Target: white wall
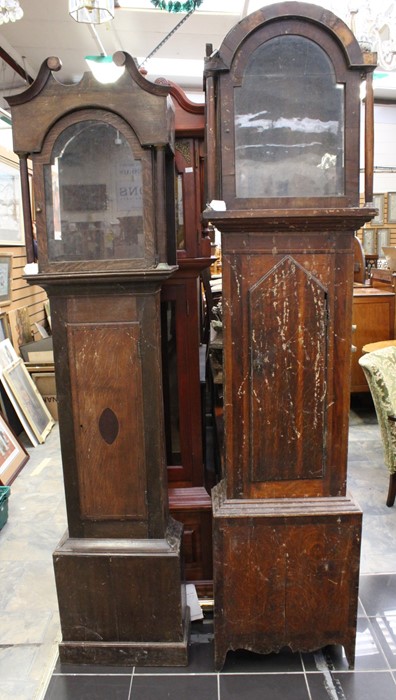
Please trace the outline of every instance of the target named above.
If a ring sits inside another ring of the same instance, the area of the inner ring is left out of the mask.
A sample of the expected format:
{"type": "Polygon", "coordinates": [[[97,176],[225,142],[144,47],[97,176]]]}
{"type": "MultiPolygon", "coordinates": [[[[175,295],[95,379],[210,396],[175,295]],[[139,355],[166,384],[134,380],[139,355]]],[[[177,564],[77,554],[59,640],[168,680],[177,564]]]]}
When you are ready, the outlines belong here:
{"type": "MultiPolygon", "coordinates": [[[[396,104],[376,104],[374,108],[374,192],[379,193],[392,192],[396,191],[396,104]],[[378,172],[377,168],[387,168],[387,172],[378,172]]],[[[361,143],[361,169],[364,168],[364,104],[362,110],[361,143]]],[[[361,192],[364,192],[364,173],[361,177],[361,192]]]]}

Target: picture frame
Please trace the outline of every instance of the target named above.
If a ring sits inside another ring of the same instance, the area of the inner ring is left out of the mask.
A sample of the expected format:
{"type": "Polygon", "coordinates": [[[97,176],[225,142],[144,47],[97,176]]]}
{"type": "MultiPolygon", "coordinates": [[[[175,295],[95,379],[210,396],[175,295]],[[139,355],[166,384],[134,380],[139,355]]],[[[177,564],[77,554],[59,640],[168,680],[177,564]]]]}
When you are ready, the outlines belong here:
{"type": "Polygon", "coordinates": [[[10,327],[7,314],[6,312],[2,312],[4,313],[0,313],[0,342],[6,339],[10,339],[10,327]]]}
{"type": "Polygon", "coordinates": [[[37,388],[25,366],[22,359],[17,359],[19,360],[2,371],[1,379],[9,397],[28,436],[34,446],[41,443],[44,443],[55,422],[47,408],[37,388]]]}
{"type": "Polygon", "coordinates": [[[8,315],[10,331],[10,339],[18,355],[20,354],[20,347],[32,341],[33,339],[31,329],[31,325],[28,307],[19,307],[21,308],[11,310],[8,315]]]}
{"type": "Polygon", "coordinates": [[[24,447],[19,441],[8,424],[4,417],[0,414],[0,485],[10,485],[14,480],[29,459],[29,455],[24,447]]]}
{"type": "Polygon", "coordinates": [[[12,281],[12,254],[0,254],[0,306],[7,305],[11,303],[12,290],[11,291],[12,281]]]}
{"type": "Polygon", "coordinates": [[[375,226],[384,224],[384,194],[373,194],[373,206],[379,210],[378,214],[372,219],[371,224],[375,226]]]}
{"type": "Polygon", "coordinates": [[[9,337],[0,342],[0,375],[4,369],[6,369],[13,364],[18,361],[19,357],[14,348],[9,337]]]}
{"type": "Polygon", "coordinates": [[[16,156],[14,160],[4,149],[0,149],[0,246],[24,246],[25,240],[23,221],[22,200],[19,167],[19,163],[16,156]]]}
{"type": "Polygon", "coordinates": [[[363,247],[365,255],[377,255],[377,242],[376,229],[368,228],[364,227],[362,239],[363,247]]]}
{"type": "Polygon", "coordinates": [[[34,372],[29,372],[43,399],[46,406],[52,417],[56,421],[58,421],[57,393],[56,389],[55,372],[39,371],[32,371],[34,372]]]}
{"type": "Polygon", "coordinates": [[[378,256],[385,259],[385,254],[383,250],[384,245],[386,247],[390,246],[390,228],[382,228],[377,230],[377,246],[378,256]]]}
{"type": "Polygon", "coordinates": [[[389,192],[388,195],[388,223],[396,223],[396,192],[389,192]]]}

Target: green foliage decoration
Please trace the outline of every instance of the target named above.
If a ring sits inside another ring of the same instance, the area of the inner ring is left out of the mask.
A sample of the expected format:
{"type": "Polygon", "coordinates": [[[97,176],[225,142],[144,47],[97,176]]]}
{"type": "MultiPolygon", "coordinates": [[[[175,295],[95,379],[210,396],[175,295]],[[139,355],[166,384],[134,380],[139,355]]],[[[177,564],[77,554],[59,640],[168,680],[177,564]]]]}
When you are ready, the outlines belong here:
{"type": "Polygon", "coordinates": [[[203,2],[203,0],[189,0],[182,2],[178,0],[169,0],[168,2],[164,0],[151,0],[151,2],[155,8],[162,10],[166,10],[169,12],[177,13],[184,12],[190,12],[198,8],[203,2]]]}

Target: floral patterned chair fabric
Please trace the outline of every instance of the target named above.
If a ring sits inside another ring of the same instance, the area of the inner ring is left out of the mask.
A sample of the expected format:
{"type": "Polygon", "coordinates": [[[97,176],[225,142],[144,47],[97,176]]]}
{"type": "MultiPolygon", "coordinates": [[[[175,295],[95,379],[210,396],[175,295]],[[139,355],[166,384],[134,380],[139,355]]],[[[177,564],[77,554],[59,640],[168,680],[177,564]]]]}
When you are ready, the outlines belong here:
{"type": "Polygon", "coordinates": [[[387,347],[382,349],[374,351],[363,356],[359,359],[359,363],[363,369],[371,392],[380,428],[384,451],[385,463],[390,473],[389,489],[386,506],[393,506],[396,494],[396,347],[387,347]]]}

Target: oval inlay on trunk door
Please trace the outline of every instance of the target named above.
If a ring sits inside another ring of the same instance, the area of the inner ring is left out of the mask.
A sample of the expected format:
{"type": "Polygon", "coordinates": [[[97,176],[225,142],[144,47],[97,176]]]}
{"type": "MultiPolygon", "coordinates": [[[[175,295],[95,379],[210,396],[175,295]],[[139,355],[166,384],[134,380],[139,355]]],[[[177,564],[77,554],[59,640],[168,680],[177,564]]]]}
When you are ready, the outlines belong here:
{"type": "Polygon", "coordinates": [[[111,445],[115,440],[118,434],[119,430],[119,423],[117,418],[114,412],[110,408],[106,408],[102,413],[99,420],[99,430],[102,437],[107,444],[111,445]]]}

